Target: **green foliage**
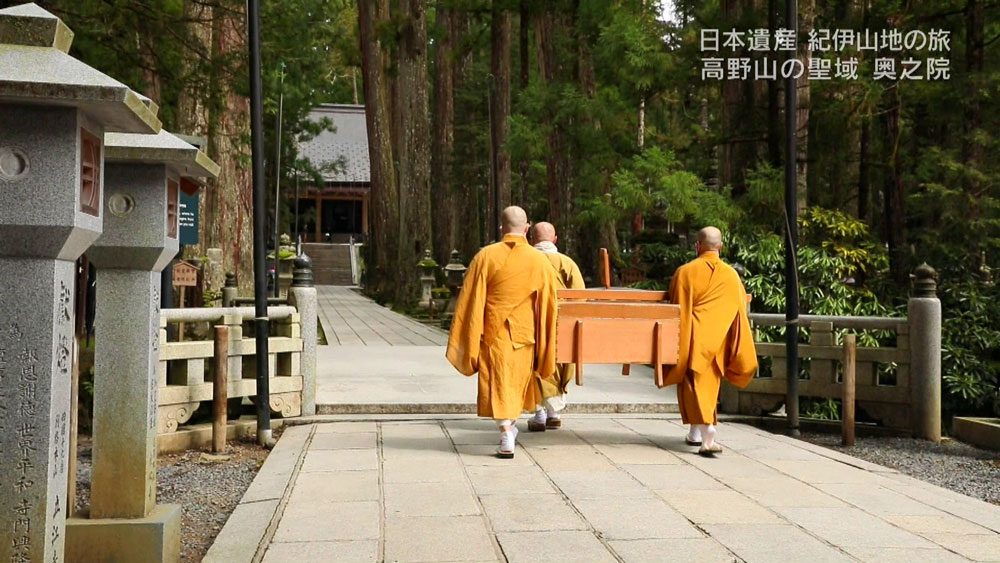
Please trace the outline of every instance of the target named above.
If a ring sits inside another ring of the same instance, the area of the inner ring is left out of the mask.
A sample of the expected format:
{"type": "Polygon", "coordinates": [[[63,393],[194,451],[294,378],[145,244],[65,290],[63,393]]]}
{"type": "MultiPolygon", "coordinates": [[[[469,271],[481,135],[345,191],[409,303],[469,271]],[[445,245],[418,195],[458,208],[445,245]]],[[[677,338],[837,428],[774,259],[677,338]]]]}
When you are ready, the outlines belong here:
{"type": "Polygon", "coordinates": [[[741,213],[726,194],[708,190],[697,176],[683,168],[673,152],[654,147],[635,157],[622,168],[612,174],[612,199],[614,206],[624,212],[658,215],[671,222],[689,224],[697,226],[714,225],[724,228],[740,219],[741,213]]]}
{"type": "Polygon", "coordinates": [[[805,397],[800,400],[800,413],[801,417],[823,420],[840,420],[840,408],[841,404],[839,400],[831,398],[823,399],[817,399],[805,397]]]}

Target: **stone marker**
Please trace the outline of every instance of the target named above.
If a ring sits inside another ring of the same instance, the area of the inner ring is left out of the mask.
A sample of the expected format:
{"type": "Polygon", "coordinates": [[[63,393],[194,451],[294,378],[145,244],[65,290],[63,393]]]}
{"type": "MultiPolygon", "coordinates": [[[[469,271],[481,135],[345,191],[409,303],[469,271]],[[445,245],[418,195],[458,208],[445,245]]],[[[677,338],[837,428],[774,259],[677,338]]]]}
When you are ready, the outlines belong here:
{"type": "Polygon", "coordinates": [[[102,231],[102,140],[106,131],[158,133],[159,120],[130,88],[67,55],[74,34],[57,18],[32,3],[0,10],[0,299],[0,531],[0,560],[4,563],[63,562],[65,531],[73,325],[74,262],[102,231]]]}
{"type": "Polygon", "coordinates": [[[157,406],[160,312],[160,273],[178,251],[178,224],[179,194],[182,189],[198,189],[192,178],[216,177],[220,168],[196,148],[163,129],[158,135],[105,134],[105,230],[87,254],[98,269],[95,327],[96,338],[94,395],[93,464],[89,519],[70,519],[67,535],[67,559],[74,561],[177,561],[180,548],[180,506],[156,506],[157,406]],[[129,519],[130,532],[109,537],[106,528],[122,527],[122,519],[129,519]]]}

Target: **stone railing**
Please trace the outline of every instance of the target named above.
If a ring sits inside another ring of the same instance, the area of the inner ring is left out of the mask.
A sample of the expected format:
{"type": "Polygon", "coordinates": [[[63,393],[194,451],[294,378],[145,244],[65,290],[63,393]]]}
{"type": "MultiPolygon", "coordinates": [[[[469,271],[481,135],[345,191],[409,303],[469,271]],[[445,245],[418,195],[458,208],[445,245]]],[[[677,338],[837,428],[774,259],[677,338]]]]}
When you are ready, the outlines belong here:
{"type": "MultiPolygon", "coordinates": [[[[161,311],[159,338],[160,342],[157,378],[159,389],[158,414],[159,434],[170,433],[189,420],[203,402],[211,402],[213,397],[212,364],[214,344],[212,340],[190,341],[168,341],[168,324],[207,322],[211,325],[223,324],[229,327],[229,357],[228,396],[231,401],[256,396],[256,372],[255,339],[244,338],[244,334],[253,334],[254,307],[224,307],[197,309],[165,309],[161,311]]],[[[301,318],[298,310],[291,306],[268,307],[271,330],[268,345],[270,404],[271,411],[284,417],[298,416],[302,413],[303,372],[302,355],[304,347],[301,318]]]]}
{"type": "MultiPolygon", "coordinates": [[[[839,331],[887,330],[895,333],[895,345],[891,347],[858,347],[856,359],[856,397],[858,409],[888,428],[909,430],[911,426],[910,353],[910,326],[907,318],[861,317],[835,317],[804,315],[799,317],[800,330],[808,334],[809,343],[798,346],[799,359],[808,361],[808,379],[799,379],[798,392],[801,397],[841,399],[843,348],[837,337],[839,331]]],[[[743,391],[731,386],[723,387],[721,408],[722,412],[757,415],[773,412],[785,403],[787,382],[785,341],[762,342],[758,340],[755,346],[762,363],[771,357],[769,376],[759,376],[743,391]]],[[[754,328],[785,325],[784,314],[750,314],[754,328]]]]}

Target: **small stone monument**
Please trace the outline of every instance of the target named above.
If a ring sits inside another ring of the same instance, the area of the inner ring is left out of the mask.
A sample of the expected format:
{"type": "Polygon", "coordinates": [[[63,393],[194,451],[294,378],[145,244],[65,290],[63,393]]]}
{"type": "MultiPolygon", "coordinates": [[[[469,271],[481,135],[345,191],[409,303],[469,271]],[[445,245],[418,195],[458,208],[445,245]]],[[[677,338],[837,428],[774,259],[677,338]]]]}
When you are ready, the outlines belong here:
{"type": "Polygon", "coordinates": [[[154,562],[177,561],[180,549],[180,506],[156,505],[156,440],[158,425],[157,391],[159,386],[156,367],[159,360],[160,273],[178,252],[178,215],[180,190],[197,190],[196,179],[217,176],[220,168],[199,150],[165,130],[156,135],[105,134],[105,230],[87,254],[98,269],[95,327],[96,339],[94,393],[93,462],[89,518],[69,519],[67,534],[67,559],[75,561],[107,561],[154,562]]]}
{"type": "Polygon", "coordinates": [[[74,317],[74,262],[102,232],[103,138],[106,131],[157,133],[161,123],[133,90],[68,55],[73,34],[58,18],[32,3],[0,10],[0,298],[0,498],[0,562],[9,563],[63,561],[67,499],[69,419],[74,317]]]}
{"type": "Polygon", "coordinates": [[[451,254],[449,263],[443,268],[446,278],[445,282],[450,291],[450,296],[442,320],[442,328],[446,329],[450,329],[451,324],[457,304],[457,299],[463,283],[465,274],[467,267],[462,264],[460,259],[458,250],[454,249],[451,254]]]}
{"type": "Polygon", "coordinates": [[[434,273],[438,266],[437,262],[433,259],[430,249],[426,249],[422,260],[417,264],[422,272],[420,278],[422,293],[419,304],[420,308],[430,310],[433,306],[433,294],[432,292],[435,281],[434,273]]]}

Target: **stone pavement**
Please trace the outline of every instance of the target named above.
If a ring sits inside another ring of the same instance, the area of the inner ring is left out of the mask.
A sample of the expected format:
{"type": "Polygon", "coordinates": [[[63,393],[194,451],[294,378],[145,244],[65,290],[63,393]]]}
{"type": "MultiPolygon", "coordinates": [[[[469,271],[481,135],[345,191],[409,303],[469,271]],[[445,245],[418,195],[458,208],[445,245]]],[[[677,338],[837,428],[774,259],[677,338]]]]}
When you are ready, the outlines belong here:
{"type": "Polygon", "coordinates": [[[684,428],[675,416],[566,416],[564,430],[528,434],[522,419],[516,458],[502,461],[492,456],[499,435],[491,422],[467,417],[417,418],[372,417],[361,422],[330,416],[318,423],[288,428],[204,561],[284,563],[405,561],[618,562],[688,561],[693,562],[927,562],[1000,561],[1000,508],[817,446],[736,424],[722,424],[719,441],[727,450],[716,459],[701,458],[683,444],[684,428]]]}
{"type": "MultiPolygon", "coordinates": [[[[461,376],[445,359],[446,333],[391,311],[347,287],[319,286],[318,291],[320,318],[329,344],[317,347],[317,409],[320,414],[424,413],[449,414],[475,412],[477,378],[461,376]]],[[[653,382],[652,369],[647,366],[633,366],[629,377],[620,375],[620,366],[585,365],[583,386],[571,385],[569,390],[570,412],[677,412],[675,388],[657,389],[653,382]]]]}

